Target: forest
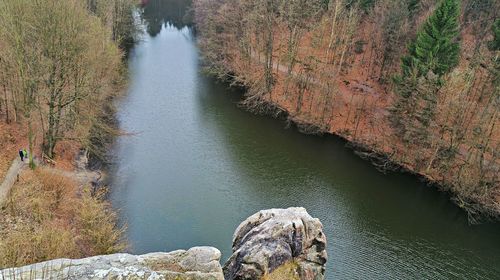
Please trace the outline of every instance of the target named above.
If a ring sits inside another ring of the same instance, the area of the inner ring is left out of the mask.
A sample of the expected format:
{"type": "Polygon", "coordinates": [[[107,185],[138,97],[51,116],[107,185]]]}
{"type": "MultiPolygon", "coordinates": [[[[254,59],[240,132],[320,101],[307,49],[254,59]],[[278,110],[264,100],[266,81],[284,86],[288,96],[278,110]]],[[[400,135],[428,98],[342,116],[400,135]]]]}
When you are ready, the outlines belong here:
{"type": "Polygon", "coordinates": [[[18,150],[26,147],[30,169],[18,173],[16,182],[6,201],[0,201],[0,267],[18,266],[60,257],[80,257],[117,252],[123,250],[122,229],[117,226],[116,214],[111,210],[103,192],[96,192],[86,185],[80,186],[72,164],[80,148],[96,156],[102,155],[108,137],[114,130],[112,123],[112,100],[121,93],[125,83],[124,58],[128,48],[135,42],[136,30],[133,14],[136,2],[129,0],[38,0],[1,0],[0,5],[0,93],[0,176],[2,183],[14,158],[18,159],[18,150]]]}
{"type": "Polygon", "coordinates": [[[104,1],[91,0],[79,1],[64,1],[46,0],[33,2],[26,0],[8,0],[0,3],[0,50],[0,82],[1,86],[0,113],[7,124],[14,123],[23,125],[20,130],[28,133],[29,155],[35,154],[40,146],[44,156],[54,160],[57,143],[63,140],[72,141],[91,149],[90,130],[101,125],[100,118],[110,96],[114,95],[122,82],[122,53],[120,49],[132,44],[134,24],[131,12],[134,2],[126,0],[104,1]]]}
{"type": "Polygon", "coordinates": [[[500,20],[498,16],[500,2],[493,0],[294,0],[290,1],[278,0],[195,0],[193,4],[194,16],[199,43],[203,54],[206,71],[222,79],[247,89],[243,105],[253,112],[285,116],[305,133],[332,133],[349,140],[361,156],[372,159],[382,171],[401,169],[417,174],[451,194],[457,205],[467,210],[471,221],[475,222],[481,217],[500,218],[500,133],[498,112],[500,107],[500,20]]]}

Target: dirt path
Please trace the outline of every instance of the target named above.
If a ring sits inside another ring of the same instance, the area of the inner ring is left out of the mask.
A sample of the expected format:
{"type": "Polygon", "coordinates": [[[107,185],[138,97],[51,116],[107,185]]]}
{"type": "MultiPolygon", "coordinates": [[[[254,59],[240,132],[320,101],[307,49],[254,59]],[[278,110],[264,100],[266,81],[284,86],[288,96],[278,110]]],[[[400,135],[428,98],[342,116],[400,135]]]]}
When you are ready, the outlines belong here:
{"type": "Polygon", "coordinates": [[[27,165],[18,158],[16,158],[13,162],[0,186],[0,206],[2,205],[4,201],[7,197],[10,190],[12,188],[16,181],[18,175],[23,168],[27,165]]]}
{"type": "MultiPolygon", "coordinates": [[[[52,173],[67,177],[76,181],[80,187],[90,184],[97,184],[101,180],[103,175],[100,171],[91,171],[86,168],[86,157],[78,156],[75,162],[76,166],[76,170],[72,171],[68,171],[55,168],[49,168],[52,173]]],[[[3,181],[0,186],[0,208],[5,201],[10,191],[16,182],[17,178],[21,171],[27,167],[27,162],[23,162],[17,157],[12,163],[3,181]]]]}

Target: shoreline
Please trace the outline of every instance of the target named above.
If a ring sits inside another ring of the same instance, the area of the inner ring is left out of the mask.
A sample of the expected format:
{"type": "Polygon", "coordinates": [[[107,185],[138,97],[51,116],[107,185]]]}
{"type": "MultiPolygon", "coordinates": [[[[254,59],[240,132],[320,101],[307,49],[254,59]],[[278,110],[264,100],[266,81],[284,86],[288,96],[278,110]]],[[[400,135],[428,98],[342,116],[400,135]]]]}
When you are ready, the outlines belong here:
{"type": "MultiPolygon", "coordinates": [[[[415,77],[415,86],[411,82],[403,83],[396,78],[407,65],[399,59],[408,55],[406,46],[416,40],[415,35],[426,33],[420,29],[444,6],[432,3],[410,16],[405,14],[405,6],[389,7],[382,3],[373,4],[381,9],[367,10],[347,9],[338,3],[324,7],[312,6],[308,7],[315,17],[291,20],[273,9],[266,10],[267,21],[259,21],[254,16],[260,13],[249,14],[243,2],[233,5],[230,0],[211,5],[199,0],[194,6],[194,20],[198,31],[198,43],[207,71],[221,80],[247,89],[241,105],[256,113],[276,116],[285,111],[286,122],[295,123],[301,132],[312,134],[333,134],[348,141],[357,153],[381,167],[403,171],[416,175],[441,190],[449,192],[452,201],[467,212],[471,224],[487,219],[500,220],[500,194],[498,140],[499,136],[497,110],[495,106],[495,72],[486,69],[494,69],[497,62],[496,49],[492,48],[484,36],[479,36],[469,29],[477,27],[477,21],[467,21],[467,14],[477,12],[474,7],[457,8],[453,20],[458,27],[455,35],[465,40],[457,44],[456,63],[438,76],[444,80],[436,84],[433,77],[419,74],[415,77]],[[377,20],[386,10],[390,16],[394,12],[401,12],[397,18],[402,22],[412,22],[411,26],[398,26],[393,30],[400,40],[395,40],[390,48],[383,42],[394,37],[386,32],[387,19],[377,20]],[[243,16],[244,24],[232,24],[232,16],[243,16]],[[480,56],[486,60],[485,64],[479,66],[472,62],[480,56]]],[[[497,39],[492,25],[485,33],[497,39]]],[[[259,1],[251,1],[251,5],[257,5],[259,1]]]]}
{"type": "MultiPolygon", "coordinates": [[[[437,180],[428,175],[413,170],[411,166],[405,165],[391,159],[391,155],[380,151],[360,141],[353,140],[349,137],[329,130],[327,131],[314,123],[292,117],[289,111],[275,102],[266,99],[262,102],[266,109],[257,112],[244,104],[240,107],[245,110],[258,115],[263,115],[284,121],[287,127],[292,125],[302,134],[318,136],[327,135],[332,136],[344,141],[346,148],[350,150],[359,157],[373,165],[377,170],[383,173],[388,172],[407,174],[412,176],[440,192],[446,193],[452,203],[462,210],[467,216],[470,224],[478,224],[486,222],[491,222],[495,223],[500,221],[500,209],[496,208],[492,205],[487,204],[476,201],[472,198],[463,197],[459,197],[452,187],[437,180]]],[[[248,90],[244,85],[236,85],[229,80],[225,81],[217,77],[213,77],[218,81],[223,83],[230,87],[235,87],[242,91],[242,95],[241,104],[245,101],[245,95],[248,90]]]]}

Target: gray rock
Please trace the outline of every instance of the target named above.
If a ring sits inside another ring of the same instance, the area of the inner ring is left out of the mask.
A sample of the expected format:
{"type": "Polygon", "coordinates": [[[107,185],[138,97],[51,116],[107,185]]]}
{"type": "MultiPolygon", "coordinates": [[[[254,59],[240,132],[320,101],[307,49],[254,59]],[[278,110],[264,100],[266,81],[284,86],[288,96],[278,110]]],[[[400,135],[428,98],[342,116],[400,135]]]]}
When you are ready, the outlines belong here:
{"type": "Polygon", "coordinates": [[[60,259],[17,268],[0,270],[0,280],[21,279],[126,279],[205,280],[224,280],[243,279],[260,279],[264,276],[271,280],[281,279],[292,280],[298,279],[311,280],[324,280],[324,266],[327,260],[326,247],[326,238],[320,221],[311,217],[304,208],[290,208],[288,209],[274,209],[261,211],[251,216],[238,227],[233,238],[233,254],[226,263],[224,269],[224,274],[219,262],[221,255],[220,251],[211,247],[195,247],[186,251],[181,250],[168,253],[152,253],[138,256],[127,254],[118,254],[103,256],[97,256],[78,260],[60,259]]]}
{"type": "Polygon", "coordinates": [[[272,272],[284,264],[293,263],[297,266],[297,273],[300,279],[312,279],[316,280],[323,279],[325,270],[324,266],[327,260],[326,245],[326,238],[323,232],[323,226],[319,220],[311,217],[304,208],[290,208],[286,209],[274,209],[261,211],[253,215],[240,224],[233,237],[232,255],[224,266],[224,275],[226,280],[257,279],[272,272]]]}
{"type": "Polygon", "coordinates": [[[18,268],[5,269],[0,271],[0,280],[15,279],[142,279],[209,280],[224,280],[220,263],[221,252],[218,249],[210,247],[195,247],[186,251],[180,250],[168,253],[152,253],[138,256],[127,254],[116,254],[104,256],[99,256],[76,260],[64,259],[59,259],[18,268]]]}

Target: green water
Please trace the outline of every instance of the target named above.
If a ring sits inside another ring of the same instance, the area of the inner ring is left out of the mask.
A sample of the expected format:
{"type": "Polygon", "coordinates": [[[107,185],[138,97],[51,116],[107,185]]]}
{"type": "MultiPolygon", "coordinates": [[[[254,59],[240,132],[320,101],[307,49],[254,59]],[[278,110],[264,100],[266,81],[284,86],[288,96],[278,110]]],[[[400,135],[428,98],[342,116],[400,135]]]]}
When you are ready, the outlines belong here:
{"type": "Polygon", "coordinates": [[[150,1],[161,6],[146,12],[147,23],[154,22],[153,38],[148,32],[130,55],[130,85],[127,96],[119,103],[119,118],[122,129],[136,134],[119,139],[115,149],[116,169],[111,196],[113,204],[120,212],[121,220],[128,224],[127,235],[133,253],[167,251],[201,245],[215,246],[223,252],[223,261],[230,255],[232,233],[242,220],[261,209],[302,206],[322,221],[328,238],[327,279],[500,279],[500,224],[469,226],[465,213],[453,205],[446,195],[426,186],[411,176],[400,174],[383,174],[345,148],[345,143],[333,137],[306,136],[286,127],[283,122],[266,117],[255,116],[237,107],[242,93],[230,89],[201,73],[199,53],[192,31],[170,16],[182,14],[177,1],[150,1]]]}

